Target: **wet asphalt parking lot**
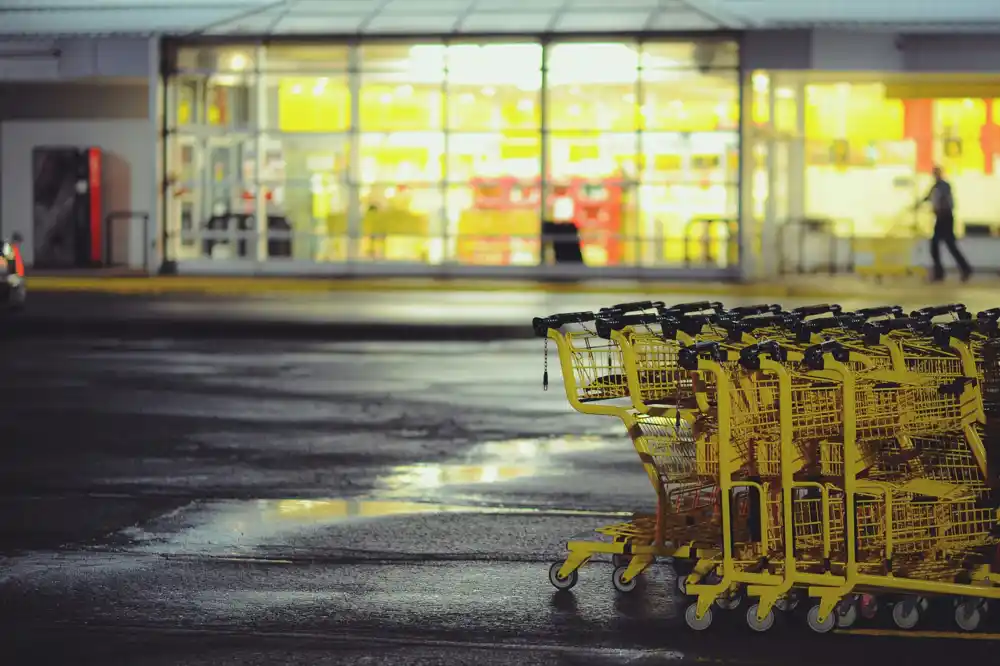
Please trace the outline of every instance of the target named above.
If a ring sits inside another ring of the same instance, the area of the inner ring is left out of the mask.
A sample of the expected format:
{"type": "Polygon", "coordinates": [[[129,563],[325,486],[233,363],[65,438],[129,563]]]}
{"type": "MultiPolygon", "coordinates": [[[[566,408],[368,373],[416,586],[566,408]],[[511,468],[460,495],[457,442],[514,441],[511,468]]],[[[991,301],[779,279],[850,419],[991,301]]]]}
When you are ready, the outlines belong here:
{"type": "Polygon", "coordinates": [[[703,635],[684,628],[669,566],[659,566],[628,596],[613,591],[610,562],[591,562],[572,592],[556,592],[547,581],[548,564],[563,557],[565,541],[653,505],[653,493],[618,422],[572,413],[558,387],[541,391],[542,343],[531,340],[479,342],[332,342],[157,338],[133,339],[16,336],[1,340],[0,357],[6,380],[0,386],[3,464],[0,468],[0,620],[4,629],[4,664],[66,663],[139,664],[576,664],[730,663],[735,664],[998,663],[1000,627],[964,638],[933,622],[904,637],[879,622],[862,631],[817,637],[793,614],[768,635],[751,635],[738,611],[703,635]]]}

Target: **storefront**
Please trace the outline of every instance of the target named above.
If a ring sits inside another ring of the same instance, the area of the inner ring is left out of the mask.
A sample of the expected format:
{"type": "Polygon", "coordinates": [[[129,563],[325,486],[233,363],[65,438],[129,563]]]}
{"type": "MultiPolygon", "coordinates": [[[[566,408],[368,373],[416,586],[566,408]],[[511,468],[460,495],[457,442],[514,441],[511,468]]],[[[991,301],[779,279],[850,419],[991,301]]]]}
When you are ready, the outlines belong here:
{"type": "Polygon", "coordinates": [[[676,271],[712,276],[738,271],[741,200],[741,89],[738,42],[730,38],[704,34],[698,38],[564,41],[375,41],[358,44],[285,42],[165,45],[164,248],[179,271],[365,272],[538,274],[545,272],[666,275],[676,271]],[[542,223],[569,223],[579,228],[583,265],[557,264],[542,223]]]}
{"type": "Polygon", "coordinates": [[[870,243],[913,239],[915,260],[920,259],[934,224],[929,206],[917,206],[931,188],[933,167],[941,167],[954,190],[957,204],[956,233],[977,238],[976,244],[967,244],[973,260],[982,269],[1000,268],[1000,199],[995,196],[1000,158],[1000,78],[993,74],[951,74],[872,72],[756,71],[752,73],[752,120],[746,126],[747,149],[754,163],[752,219],[770,221],[772,229],[765,242],[771,262],[784,263],[784,269],[818,269],[832,261],[841,270],[849,267],[854,252],[870,243]]]}

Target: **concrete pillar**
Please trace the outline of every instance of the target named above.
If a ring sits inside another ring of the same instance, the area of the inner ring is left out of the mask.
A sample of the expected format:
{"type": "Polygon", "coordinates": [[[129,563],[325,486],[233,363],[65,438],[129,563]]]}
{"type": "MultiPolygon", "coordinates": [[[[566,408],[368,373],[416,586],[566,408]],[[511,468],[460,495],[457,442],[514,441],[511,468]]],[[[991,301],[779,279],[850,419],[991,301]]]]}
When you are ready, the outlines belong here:
{"type": "MultiPolygon", "coordinates": [[[[150,141],[154,147],[153,154],[152,182],[137,183],[136,186],[150,188],[150,207],[145,227],[140,234],[141,238],[141,254],[137,261],[132,263],[142,262],[145,271],[149,274],[154,274],[159,271],[165,260],[177,258],[169,255],[167,244],[169,240],[164,232],[166,228],[164,178],[164,160],[166,148],[164,105],[164,84],[161,74],[161,59],[160,38],[155,36],[148,39],[147,50],[149,107],[148,112],[150,141]]],[[[138,228],[141,223],[133,223],[132,229],[138,228]]],[[[130,242],[130,250],[137,245],[130,242]]]]}

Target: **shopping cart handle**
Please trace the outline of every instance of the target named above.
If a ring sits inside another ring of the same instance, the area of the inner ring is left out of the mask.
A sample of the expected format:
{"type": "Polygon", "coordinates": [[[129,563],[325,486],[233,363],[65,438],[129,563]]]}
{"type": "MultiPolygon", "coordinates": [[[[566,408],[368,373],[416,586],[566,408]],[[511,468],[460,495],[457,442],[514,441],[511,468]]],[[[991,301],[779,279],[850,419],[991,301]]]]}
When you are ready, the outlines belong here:
{"type": "Polygon", "coordinates": [[[692,370],[697,370],[699,359],[706,357],[711,360],[718,362],[722,362],[723,358],[721,345],[717,342],[713,341],[705,341],[681,348],[679,352],[678,363],[683,369],[692,370]]]}
{"type": "Polygon", "coordinates": [[[846,362],[849,358],[849,352],[837,341],[826,341],[812,346],[806,349],[803,355],[806,366],[814,370],[819,370],[824,368],[825,364],[825,356],[828,354],[832,355],[834,359],[840,362],[846,362]]]}
{"type": "Polygon", "coordinates": [[[612,313],[622,315],[632,313],[640,313],[644,311],[657,310],[665,308],[665,303],[661,301],[656,301],[647,300],[640,301],[621,303],[601,309],[599,314],[612,313]]]}
{"type": "Polygon", "coordinates": [[[938,324],[933,327],[932,334],[935,343],[946,350],[951,348],[950,340],[953,338],[968,343],[971,339],[972,333],[976,326],[976,322],[970,321],[957,321],[946,324],[938,324]]]}
{"type": "Polygon", "coordinates": [[[607,312],[598,313],[596,321],[596,331],[598,336],[606,339],[610,339],[612,332],[621,330],[626,327],[633,326],[643,326],[650,327],[657,324],[664,325],[672,324],[671,328],[675,331],[676,321],[671,318],[655,313],[642,313],[623,315],[607,312]]]}
{"type": "Polygon", "coordinates": [[[791,314],[800,317],[806,317],[827,314],[831,314],[838,315],[842,313],[842,307],[837,304],[813,304],[815,305],[804,306],[791,310],[791,314]]]}
{"type": "Polygon", "coordinates": [[[905,316],[905,311],[900,305],[888,305],[876,307],[863,308],[853,311],[853,314],[868,319],[878,317],[886,317],[901,318],[905,316]]]}
{"type": "Polygon", "coordinates": [[[806,343],[810,342],[813,335],[829,329],[842,328],[856,328],[859,318],[851,314],[832,317],[826,317],[815,319],[796,322],[795,327],[796,338],[799,342],[806,343]]]}
{"type": "Polygon", "coordinates": [[[905,318],[888,319],[866,322],[862,329],[865,344],[869,346],[875,346],[879,344],[881,336],[893,331],[907,330],[907,329],[919,332],[928,332],[930,324],[929,320],[923,318],[909,317],[905,318]]]}
{"type": "Polygon", "coordinates": [[[761,356],[769,356],[774,360],[780,362],[787,360],[787,352],[775,341],[764,341],[747,347],[741,350],[740,355],[740,362],[743,367],[749,370],[759,370],[761,366],[761,356]]]}
{"type": "Polygon", "coordinates": [[[991,320],[995,322],[1000,321],[1000,308],[993,308],[988,310],[982,311],[977,314],[977,319],[981,321],[984,320],[991,320]]]}
{"type": "Polygon", "coordinates": [[[722,303],[718,302],[700,301],[702,302],[693,302],[676,304],[665,308],[664,311],[665,314],[682,314],[697,313],[712,310],[721,313],[724,309],[722,303]]]}
{"type": "Polygon", "coordinates": [[[758,304],[746,306],[738,306],[726,310],[724,314],[736,318],[742,318],[748,316],[767,314],[775,314],[782,311],[782,306],[778,304],[758,304]]]}
{"type": "Polygon", "coordinates": [[[587,323],[594,322],[597,317],[594,312],[577,312],[571,313],[554,314],[547,317],[537,317],[532,320],[532,324],[535,335],[543,338],[547,337],[549,330],[557,330],[563,326],[568,324],[579,323],[587,323]]]}
{"type": "Polygon", "coordinates": [[[749,333],[759,329],[776,326],[786,327],[790,324],[789,313],[782,312],[778,314],[755,315],[746,317],[738,320],[729,320],[721,321],[720,325],[729,332],[729,336],[731,340],[738,341],[743,333],[749,333]]]}
{"type": "Polygon", "coordinates": [[[977,318],[976,323],[976,329],[980,334],[989,338],[996,338],[1000,337],[1000,323],[997,319],[989,318],[977,318]]]}
{"type": "Polygon", "coordinates": [[[936,306],[932,306],[911,312],[910,318],[929,318],[951,314],[957,315],[960,318],[969,318],[966,305],[957,303],[955,304],[945,304],[936,306]]]}
{"type": "Polygon", "coordinates": [[[709,315],[691,314],[687,314],[676,319],[677,330],[691,336],[697,335],[703,331],[705,327],[710,325],[715,322],[714,316],[709,315]]]}

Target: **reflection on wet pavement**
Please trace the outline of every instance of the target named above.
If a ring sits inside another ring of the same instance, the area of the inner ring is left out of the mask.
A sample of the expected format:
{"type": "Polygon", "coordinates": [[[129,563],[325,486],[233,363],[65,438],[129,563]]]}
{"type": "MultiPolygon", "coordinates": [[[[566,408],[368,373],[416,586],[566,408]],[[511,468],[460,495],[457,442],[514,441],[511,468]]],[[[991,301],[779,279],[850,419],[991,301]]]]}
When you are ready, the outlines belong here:
{"type": "Polygon", "coordinates": [[[617,446],[622,442],[599,437],[572,436],[547,439],[519,439],[486,443],[473,447],[464,458],[465,462],[425,463],[395,467],[377,483],[389,497],[434,496],[447,487],[497,483],[530,477],[554,476],[572,473],[572,465],[564,459],[567,455],[592,453],[617,446]]]}
{"type": "MultiPolygon", "coordinates": [[[[571,471],[570,457],[577,454],[592,455],[615,443],[601,437],[563,437],[548,439],[517,439],[485,443],[470,449],[461,462],[399,466],[388,471],[378,484],[386,492],[352,498],[195,502],[158,519],[151,525],[129,528],[122,533],[142,551],[177,555],[192,552],[216,556],[241,554],[263,547],[298,544],[318,538],[328,529],[346,521],[368,521],[403,516],[436,515],[463,513],[494,514],[534,512],[530,506],[510,509],[477,501],[435,502],[433,498],[447,495],[441,492],[449,486],[466,487],[502,484],[511,480],[535,477],[546,478],[571,471]]],[[[568,509],[552,513],[581,516],[617,516],[617,512],[568,509]]],[[[332,534],[327,545],[331,551],[344,546],[332,534]]],[[[473,497],[481,499],[486,495],[473,492],[473,497]]]]}

